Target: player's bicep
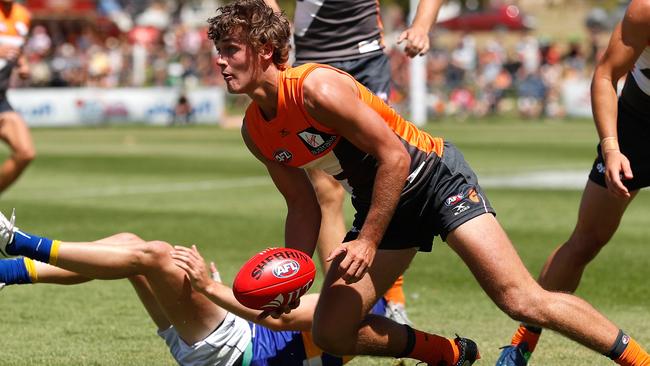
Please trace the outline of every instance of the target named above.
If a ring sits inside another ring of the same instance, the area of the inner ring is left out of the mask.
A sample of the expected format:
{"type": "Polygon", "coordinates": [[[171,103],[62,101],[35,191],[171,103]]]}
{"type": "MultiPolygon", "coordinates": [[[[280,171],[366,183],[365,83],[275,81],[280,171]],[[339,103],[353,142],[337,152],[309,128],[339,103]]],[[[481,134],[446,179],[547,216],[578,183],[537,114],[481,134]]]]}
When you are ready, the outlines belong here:
{"type": "Polygon", "coordinates": [[[361,150],[374,156],[378,159],[393,154],[406,152],[403,146],[392,129],[390,129],[382,117],[369,106],[361,100],[355,83],[348,77],[331,70],[315,70],[305,81],[304,85],[305,105],[308,112],[312,117],[321,123],[335,130],[361,150]]]}
{"type": "Polygon", "coordinates": [[[650,29],[647,25],[650,20],[650,8],[636,13],[631,7],[626,13],[622,22],[617,25],[612,33],[607,49],[598,63],[595,73],[595,77],[605,77],[610,78],[614,81],[619,79],[632,69],[634,64],[647,45],[650,40],[650,29]]]}

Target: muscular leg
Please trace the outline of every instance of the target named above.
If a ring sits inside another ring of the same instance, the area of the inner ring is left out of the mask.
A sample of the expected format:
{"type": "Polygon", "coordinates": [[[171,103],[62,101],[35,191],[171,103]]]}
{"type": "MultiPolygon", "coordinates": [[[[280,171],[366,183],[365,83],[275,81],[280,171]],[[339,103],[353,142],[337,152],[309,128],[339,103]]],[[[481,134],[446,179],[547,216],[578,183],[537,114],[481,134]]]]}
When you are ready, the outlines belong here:
{"type": "Polygon", "coordinates": [[[374,261],[367,274],[358,282],[347,286],[338,271],[339,259],[335,260],[325,279],[318,304],[315,312],[313,329],[314,339],[320,347],[334,354],[365,354],[383,356],[395,356],[403,352],[406,347],[407,334],[406,327],[384,317],[366,315],[378,299],[393,283],[398,276],[406,269],[416,253],[416,249],[404,249],[387,251],[379,250],[376,255],[374,261]]]}
{"type": "Polygon", "coordinates": [[[15,181],[34,158],[36,154],[33,142],[27,125],[21,116],[14,111],[0,113],[0,138],[7,143],[12,151],[11,156],[0,165],[0,192],[3,191],[15,181]]]}
{"type": "Polygon", "coordinates": [[[141,275],[147,282],[135,277],[132,282],[152,317],[160,327],[162,318],[158,316],[148,294],[152,293],[163,314],[176,329],[186,343],[191,344],[204,338],[213,331],[224,318],[227,312],[193,290],[184,272],[174,264],[170,254],[171,246],[163,242],[111,242],[105,240],[97,243],[78,243],[60,242],[57,266],[92,279],[114,279],[141,275]]]}
{"type": "MultiPolygon", "coordinates": [[[[309,169],[307,172],[314,188],[321,208],[321,224],[317,246],[317,250],[320,261],[321,267],[326,274],[329,270],[331,263],[324,260],[343,240],[346,233],[345,222],[343,212],[343,203],[345,196],[345,191],[341,185],[336,180],[326,173],[318,169],[309,169]]],[[[399,277],[383,296],[388,303],[386,316],[401,323],[410,323],[404,308],[405,304],[405,298],[403,288],[403,277],[401,274],[399,277]]]]}
{"type": "Polygon", "coordinates": [[[468,266],[488,296],[507,314],[514,319],[554,330],[600,353],[607,353],[615,342],[620,329],[599,313],[585,301],[568,294],[549,292],[541,288],[528,272],[505,233],[492,215],[485,214],[471,220],[462,225],[450,233],[447,239],[450,246],[455,250],[468,266]]]}
{"type": "MultiPolygon", "coordinates": [[[[155,297],[145,277],[141,275],[137,275],[129,278],[137,294],[151,318],[160,330],[168,329],[171,324],[155,297]]],[[[81,275],[77,273],[40,262],[34,261],[33,263],[38,275],[38,283],[42,283],[66,285],[73,285],[92,281],[92,279],[81,275]]]]}
{"type": "Polygon", "coordinates": [[[582,197],[576,226],[568,241],[554,251],[547,260],[543,268],[538,281],[543,288],[554,291],[573,292],[577,289],[583,272],[587,265],[609,241],[617,229],[624,213],[629,204],[639,191],[633,191],[630,198],[623,198],[615,197],[604,188],[589,180],[582,197]]]}

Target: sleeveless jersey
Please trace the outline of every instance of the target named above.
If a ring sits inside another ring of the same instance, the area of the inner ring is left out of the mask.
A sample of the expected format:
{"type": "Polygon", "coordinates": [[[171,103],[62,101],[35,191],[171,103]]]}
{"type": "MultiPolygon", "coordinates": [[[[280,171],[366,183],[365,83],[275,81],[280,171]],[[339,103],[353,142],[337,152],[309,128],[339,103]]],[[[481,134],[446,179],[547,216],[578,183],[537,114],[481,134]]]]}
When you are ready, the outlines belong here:
{"type": "MultiPolygon", "coordinates": [[[[333,176],[351,193],[354,201],[361,203],[370,203],[378,163],[374,157],[362,151],[332,129],[322,125],[308,114],[303,103],[303,81],[315,68],[328,68],[353,78],[347,74],[330,66],[317,64],[305,64],[301,66],[279,71],[278,84],[278,101],[276,117],[268,122],[264,119],[257,104],[253,101],[246,111],[244,126],[252,141],[266,158],[294,167],[305,168],[318,168],[333,176]]],[[[402,191],[401,202],[426,188],[430,173],[438,162],[443,152],[443,141],[420,130],[401,116],[361,84],[355,81],[360,99],[381,116],[387,125],[398,137],[410,155],[411,159],[408,178],[402,191]]]]}
{"type": "Polygon", "coordinates": [[[357,59],[369,55],[383,52],[384,45],[382,32],[383,28],[380,17],[378,0],[297,0],[296,5],[294,23],[294,40],[296,52],[295,57],[297,63],[318,62],[325,63],[357,59]]]}
{"type": "Polygon", "coordinates": [[[650,95],[650,45],[645,48],[635,63],[631,73],[634,79],[639,87],[645,94],[650,95]]]}
{"type": "MultiPolygon", "coordinates": [[[[9,14],[0,11],[0,45],[10,45],[16,47],[21,47],[25,44],[29,31],[31,16],[28,10],[23,6],[17,3],[13,3],[9,14]]],[[[13,68],[16,64],[16,60],[12,60],[0,59],[0,93],[5,93],[9,86],[10,79],[13,68]]]]}

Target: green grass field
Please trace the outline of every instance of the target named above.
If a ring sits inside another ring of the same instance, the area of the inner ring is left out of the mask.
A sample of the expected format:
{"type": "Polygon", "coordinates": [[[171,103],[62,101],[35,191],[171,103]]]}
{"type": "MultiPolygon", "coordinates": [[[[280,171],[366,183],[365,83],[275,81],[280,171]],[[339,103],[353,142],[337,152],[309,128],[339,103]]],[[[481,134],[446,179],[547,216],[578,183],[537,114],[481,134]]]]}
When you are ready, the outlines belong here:
{"type": "MultiPolygon", "coordinates": [[[[205,256],[216,261],[226,282],[231,280],[242,262],[261,248],[281,244],[285,206],[261,165],[244,148],[237,131],[208,127],[171,128],[124,127],[95,129],[34,129],[39,156],[23,177],[0,199],[0,209],[6,213],[16,207],[19,227],[27,231],[69,241],[89,241],[123,231],[135,232],[146,239],[160,239],[179,244],[197,244],[205,256]]],[[[0,325],[1,365],[170,365],[175,364],[126,280],[120,281],[97,281],[73,287],[42,285],[9,287],[0,292],[0,305],[3,315],[0,325]]],[[[480,176],[491,177],[543,171],[588,171],[593,158],[596,136],[591,121],[535,122],[487,121],[478,123],[444,123],[428,125],[426,129],[455,141],[480,176]]],[[[459,258],[443,243],[438,241],[432,253],[418,255],[405,277],[409,315],[418,327],[451,337],[455,332],[478,341],[483,358],[478,365],[493,365],[501,346],[507,344],[517,324],[499,311],[483,293],[459,258]]],[[[631,206],[615,238],[588,269],[578,293],[648,347],[650,343],[650,309],[647,285],[650,196],[642,194],[631,206]]],[[[531,272],[536,275],[548,253],[568,236],[574,224],[581,190],[577,189],[500,188],[493,185],[486,190],[498,216],[531,272]]],[[[610,365],[607,359],[548,331],[540,342],[531,365],[610,365]]],[[[392,359],[355,358],[351,365],[392,365],[392,359]]]]}

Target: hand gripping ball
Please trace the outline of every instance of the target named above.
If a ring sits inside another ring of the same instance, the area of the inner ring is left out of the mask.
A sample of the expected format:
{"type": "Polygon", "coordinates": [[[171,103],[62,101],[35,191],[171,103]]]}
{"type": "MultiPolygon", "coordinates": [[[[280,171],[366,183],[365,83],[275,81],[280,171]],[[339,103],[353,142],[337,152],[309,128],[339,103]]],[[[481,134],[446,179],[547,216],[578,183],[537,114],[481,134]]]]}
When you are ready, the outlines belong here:
{"type": "Polygon", "coordinates": [[[269,248],[256,254],[243,265],[236,276],[233,285],[234,296],[241,304],[249,308],[260,310],[271,310],[282,307],[295,301],[307,292],[313,283],[315,277],[316,269],[312,259],[304,252],[288,248],[269,248]]]}

